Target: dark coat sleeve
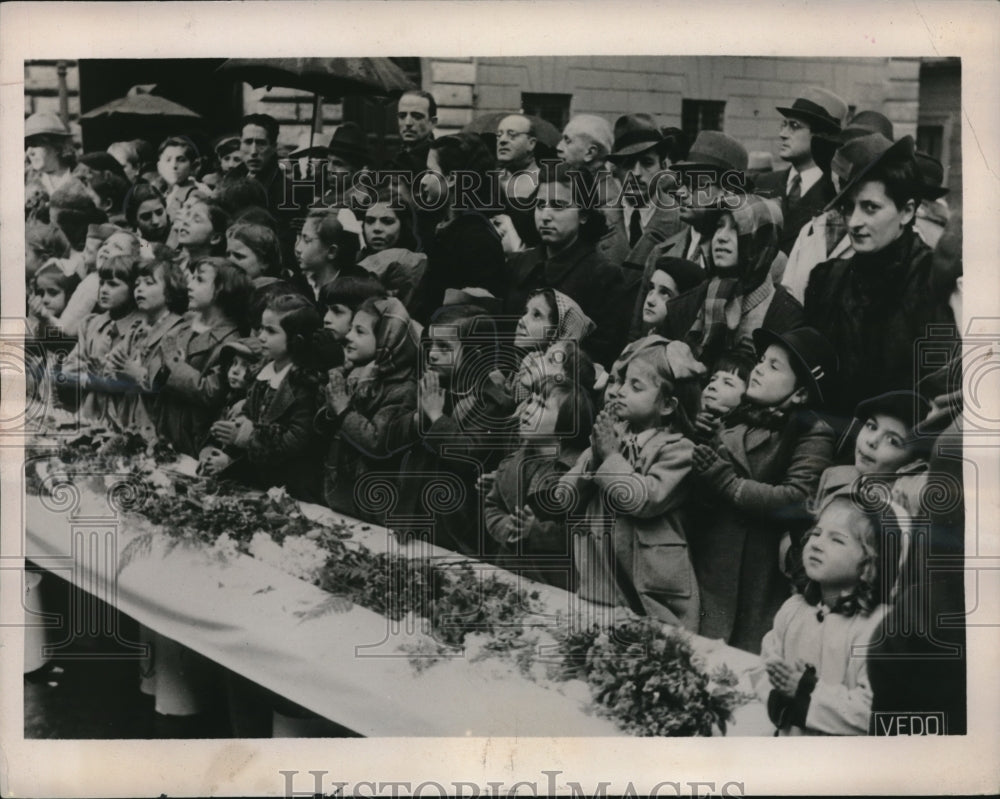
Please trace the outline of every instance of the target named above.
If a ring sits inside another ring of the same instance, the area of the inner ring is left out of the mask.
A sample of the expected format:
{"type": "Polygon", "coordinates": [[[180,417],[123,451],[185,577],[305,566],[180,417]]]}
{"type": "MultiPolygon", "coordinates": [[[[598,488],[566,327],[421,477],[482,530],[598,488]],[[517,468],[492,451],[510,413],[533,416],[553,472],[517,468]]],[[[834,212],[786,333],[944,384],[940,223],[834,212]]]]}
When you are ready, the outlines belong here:
{"type": "Polygon", "coordinates": [[[781,479],[776,482],[764,482],[739,474],[729,451],[722,445],[719,449],[720,457],[713,466],[701,474],[701,479],[718,495],[735,507],[747,513],[770,517],[789,514],[791,510],[802,507],[815,493],[821,474],[832,462],[834,447],[834,432],[828,425],[817,419],[809,427],[801,426],[789,463],[781,479]]]}
{"type": "Polygon", "coordinates": [[[292,391],[293,397],[288,407],[277,419],[267,422],[257,420],[251,414],[254,409],[250,407],[245,409],[246,414],[255,424],[246,449],[249,462],[272,465],[279,461],[288,461],[311,451],[313,439],[313,419],[315,412],[315,389],[308,386],[290,386],[287,378],[281,389],[292,391]]]}

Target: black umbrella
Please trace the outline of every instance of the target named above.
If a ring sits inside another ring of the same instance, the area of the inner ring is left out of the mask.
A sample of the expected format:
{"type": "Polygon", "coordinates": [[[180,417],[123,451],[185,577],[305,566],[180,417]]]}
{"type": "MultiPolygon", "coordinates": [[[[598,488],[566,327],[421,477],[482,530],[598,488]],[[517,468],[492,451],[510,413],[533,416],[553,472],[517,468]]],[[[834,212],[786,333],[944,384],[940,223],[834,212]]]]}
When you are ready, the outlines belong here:
{"type": "Polygon", "coordinates": [[[227,60],[219,67],[219,71],[228,73],[256,87],[275,86],[304,90],[314,93],[313,133],[320,127],[322,98],[341,98],[346,95],[368,95],[397,96],[415,87],[400,67],[386,57],[345,57],[338,58],[240,58],[227,60]]]}

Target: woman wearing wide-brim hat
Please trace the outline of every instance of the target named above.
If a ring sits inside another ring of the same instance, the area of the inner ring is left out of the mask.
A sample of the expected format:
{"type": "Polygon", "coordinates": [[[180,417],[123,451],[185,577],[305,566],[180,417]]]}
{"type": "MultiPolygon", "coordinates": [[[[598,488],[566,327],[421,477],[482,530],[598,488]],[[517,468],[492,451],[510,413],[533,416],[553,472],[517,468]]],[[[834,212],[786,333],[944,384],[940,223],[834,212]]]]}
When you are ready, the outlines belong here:
{"type": "Polygon", "coordinates": [[[841,381],[827,401],[827,409],[847,420],[860,399],[891,390],[912,388],[922,367],[916,345],[930,332],[930,326],[955,324],[946,296],[939,296],[931,279],[931,250],[912,230],[916,208],[928,192],[917,167],[913,137],[907,136],[894,143],[877,133],[853,139],[836,151],[830,168],[843,176],[839,193],[827,208],[838,208],[844,217],[854,254],[848,258],[827,260],[812,271],[805,293],[806,322],[820,330],[837,349],[841,362],[841,381]]]}
{"type": "Polygon", "coordinates": [[[76,155],[70,130],[56,114],[40,112],[29,116],[25,121],[25,144],[28,172],[27,179],[37,179],[49,196],[57,189],[73,179],[72,170],[76,162],[76,155]]]}

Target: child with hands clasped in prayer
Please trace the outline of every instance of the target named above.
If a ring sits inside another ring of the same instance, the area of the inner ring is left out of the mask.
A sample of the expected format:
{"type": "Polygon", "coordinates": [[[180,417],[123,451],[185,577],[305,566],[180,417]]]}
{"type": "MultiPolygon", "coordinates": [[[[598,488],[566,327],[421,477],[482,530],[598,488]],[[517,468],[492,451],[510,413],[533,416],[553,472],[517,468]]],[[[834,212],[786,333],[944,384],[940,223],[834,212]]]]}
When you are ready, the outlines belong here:
{"type": "Polygon", "coordinates": [[[813,328],[801,328],[780,336],[763,328],[753,332],[760,358],[750,377],[744,401],[732,426],[722,428],[711,444],[698,444],[692,456],[699,490],[698,535],[692,541],[692,552],[702,594],[701,635],[723,639],[732,645],[756,653],[777,609],[788,595],[791,587],[779,568],[779,546],[783,533],[807,520],[806,505],[833,456],[834,432],[810,409],[822,405],[823,389],[833,377],[838,359],[827,341],[813,328]]]}
{"type": "Polygon", "coordinates": [[[321,321],[313,303],[300,295],[279,295],[271,299],[263,313],[259,338],[263,351],[264,364],[249,387],[242,413],[236,420],[218,420],[211,425],[211,436],[225,447],[232,447],[238,454],[224,473],[259,488],[283,486],[296,498],[312,502],[319,498],[318,453],[312,424],[316,409],[318,377],[311,365],[309,345],[321,321]]]}
{"type": "MultiPolygon", "coordinates": [[[[241,416],[249,388],[261,364],[262,346],[258,337],[252,336],[227,342],[223,347],[220,355],[219,370],[225,379],[227,387],[225,409],[217,421],[233,422],[241,416]]],[[[205,474],[220,474],[234,459],[236,453],[224,451],[209,433],[209,442],[199,453],[200,469],[205,474]]]]}
{"type": "Polygon", "coordinates": [[[418,384],[417,410],[396,420],[391,434],[392,442],[408,446],[398,475],[399,499],[395,512],[398,516],[415,520],[413,529],[399,531],[404,537],[423,536],[430,529],[432,543],[451,550],[480,557],[491,553],[496,544],[483,531],[481,499],[475,485],[482,474],[494,470],[510,446],[513,403],[489,376],[497,362],[499,341],[492,318],[475,305],[454,305],[439,309],[425,332],[425,370],[418,384]]]}
{"type": "Polygon", "coordinates": [[[698,626],[699,592],[688,550],[684,506],[687,501],[693,444],[684,434],[688,429],[684,412],[675,395],[675,385],[667,359],[665,342],[634,349],[604,410],[596,417],[590,446],[560,483],[585,507],[584,520],[574,540],[574,556],[579,576],[579,594],[591,602],[611,606],[628,606],[635,612],[694,630],[698,626]]]}
{"type": "Polygon", "coordinates": [[[345,367],[330,369],[325,393],[326,404],[316,415],[315,428],[329,443],[325,461],[323,494],[327,505],[338,512],[372,521],[379,521],[378,509],[365,507],[363,487],[358,487],[365,474],[378,472],[393,476],[398,472],[401,450],[406,446],[392,441],[391,431],[397,419],[412,416],[417,404],[416,371],[418,355],[418,332],[400,299],[372,297],[359,307],[344,340],[345,367]]]}
{"type": "Polygon", "coordinates": [[[782,735],[824,734],[841,735],[867,735],[873,694],[868,682],[865,650],[881,620],[886,606],[880,604],[883,587],[892,583],[882,573],[884,540],[881,520],[877,514],[865,512],[844,496],[834,496],[822,507],[815,525],[806,536],[803,561],[807,582],[804,592],[786,600],[775,616],[773,626],[762,641],[761,656],[766,674],[753,674],[758,691],[767,702],[769,715],[782,735]]]}
{"type": "Polygon", "coordinates": [[[182,315],[188,306],[187,277],[179,266],[169,261],[153,260],[143,262],[139,269],[134,294],[136,306],[141,316],[141,323],[134,325],[124,341],[109,353],[107,361],[109,371],[120,379],[120,389],[124,394],[119,408],[122,427],[139,429],[149,439],[155,438],[156,392],[154,378],[163,364],[160,346],[165,337],[178,334],[184,323],[182,315]]]}
{"type": "Polygon", "coordinates": [[[114,428],[119,427],[118,406],[120,397],[107,371],[107,357],[113,348],[123,341],[133,326],[140,321],[133,294],[139,266],[138,258],[123,255],[110,258],[98,268],[99,282],[98,305],[100,311],[85,317],[81,325],[77,344],[64,361],[62,368],[67,384],[80,386],[85,392],[81,406],[81,414],[89,420],[106,424],[114,428]]]}
{"type": "Polygon", "coordinates": [[[157,406],[157,429],[179,452],[197,457],[210,425],[218,416],[224,404],[226,388],[224,378],[216,368],[223,344],[239,337],[245,330],[245,316],[252,285],[246,273],[222,258],[206,257],[197,261],[188,283],[189,314],[176,333],[163,338],[158,356],[162,363],[154,379],[154,390],[161,391],[157,406]]]}
{"type": "Polygon", "coordinates": [[[521,445],[517,451],[503,460],[491,479],[482,481],[482,490],[487,492],[484,508],[484,521],[488,532],[500,545],[498,560],[504,567],[533,580],[546,582],[568,590],[574,586],[572,560],[565,514],[560,512],[558,497],[553,493],[560,477],[572,467],[586,447],[594,409],[587,391],[571,381],[547,377],[523,405],[519,414],[521,445]]]}

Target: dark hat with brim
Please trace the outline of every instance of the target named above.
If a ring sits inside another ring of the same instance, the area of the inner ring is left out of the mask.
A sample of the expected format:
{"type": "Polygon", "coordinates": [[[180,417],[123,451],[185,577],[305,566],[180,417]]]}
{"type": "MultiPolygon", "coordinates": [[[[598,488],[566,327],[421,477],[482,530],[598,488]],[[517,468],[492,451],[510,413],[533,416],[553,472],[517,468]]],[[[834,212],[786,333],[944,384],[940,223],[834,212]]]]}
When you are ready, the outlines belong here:
{"type": "Polygon", "coordinates": [[[367,138],[365,133],[356,123],[346,122],[339,125],[333,134],[328,147],[314,146],[295,151],[290,154],[289,158],[301,158],[305,157],[321,159],[325,159],[331,155],[364,165],[370,160],[371,155],[367,145],[367,138]]]}
{"type": "Polygon", "coordinates": [[[837,149],[850,140],[874,133],[879,133],[890,141],[894,140],[894,129],[890,120],[881,113],[874,111],[861,111],[854,116],[849,124],[838,132],[822,132],[814,134],[811,139],[811,153],[816,164],[824,173],[829,174],[831,170],[831,161],[837,149]]]}
{"type": "Polygon", "coordinates": [[[928,153],[917,151],[915,155],[917,166],[923,185],[922,197],[927,200],[932,201],[938,200],[949,193],[949,189],[943,187],[944,171],[942,163],[928,153]]]}
{"type": "Polygon", "coordinates": [[[864,400],[858,404],[854,414],[856,419],[863,421],[877,413],[881,413],[900,420],[904,424],[908,431],[913,431],[927,416],[931,407],[929,402],[917,392],[910,390],[895,390],[864,400]]]}
{"type": "Polygon", "coordinates": [[[814,398],[820,403],[825,400],[822,387],[834,379],[839,367],[839,359],[834,349],[827,339],[817,330],[811,327],[801,327],[780,335],[766,328],[759,328],[752,333],[753,342],[759,353],[763,353],[767,347],[774,343],[790,352],[793,368],[809,389],[814,398]]]}
{"type": "Polygon", "coordinates": [[[625,114],[617,120],[614,127],[614,144],[612,152],[607,156],[607,160],[620,164],[648,151],[654,151],[662,157],[670,142],[665,138],[652,116],[645,114],[625,114]]]}
{"type": "Polygon", "coordinates": [[[660,270],[671,276],[677,285],[678,293],[683,293],[696,287],[706,280],[706,274],[700,265],[686,259],[670,256],[661,256],[654,262],[653,271],[660,270]]]}
{"type": "Polygon", "coordinates": [[[849,194],[879,165],[896,160],[903,161],[915,158],[915,145],[912,136],[906,136],[893,143],[879,133],[859,137],[846,143],[837,150],[831,163],[831,169],[838,170],[838,159],[846,170],[841,190],[827,205],[824,210],[830,210],[838,207],[849,194]]]}
{"type": "Polygon", "coordinates": [[[834,93],[819,87],[808,87],[801,97],[796,98],[790,107],[779,107],[775,109],[784,116],[793,119],[800,119],[808,123],[813,132],[832,132],[840,130],[848,109],[846,102],[834,93]]]}
{"type": "Polygon", "coordinates": [[[929,451],[934,439],[933,435],[922,429],[922,424],[930,412],[931,404],[919,393],[909,390],[895,390],[862,401],[857,407],[854,414],[855,419],[862,423],[876,414],[880,413],[899,420],[903,423],[907,431],[906,444],[914,448],[921,454],[925,454],[929,451]]]}
{"type": "Polygon", "coordinates": [[[671,168],[676,171],[713,171],[718,173],[727,172],[746,172],[749,158],[747,150],[736,140],[722,132],[705,130],[700,132],[689,150],[687,158],[674,164],[671,168]]]}

